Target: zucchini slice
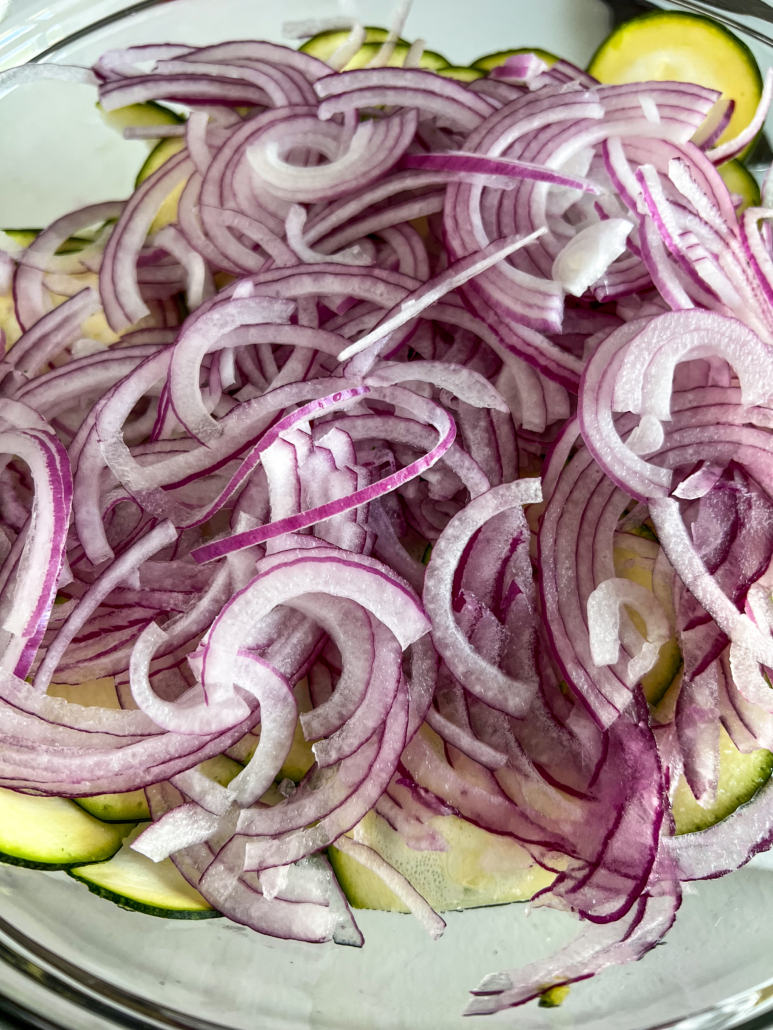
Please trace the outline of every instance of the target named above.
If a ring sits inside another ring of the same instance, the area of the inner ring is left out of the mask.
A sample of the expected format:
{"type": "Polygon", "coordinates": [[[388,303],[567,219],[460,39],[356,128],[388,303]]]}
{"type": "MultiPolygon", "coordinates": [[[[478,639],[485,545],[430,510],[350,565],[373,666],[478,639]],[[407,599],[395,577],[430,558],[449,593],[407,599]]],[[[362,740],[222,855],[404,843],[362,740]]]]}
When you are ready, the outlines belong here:
{"type": "Polygon", "coordinates": [[[135,189],[170,158],[181,151],[185,145],[185,140],[181,137],[169,137],[162,140],[153,148],[140,169],[135,182],[135,189]]]}
{"type": "Polygon", "coordinates": [[[169,858],[157,863],[131,849],[130,844],[145,827],[141,823],[125,840],[119,851],[108,861],[67,869],[70,876],[86,885],[91,892],[124,908],[163,918],[184,919],[212,918],[220,915],[182,876],[169,858]]]}
{"type": "MultiPolygon", "coordinates": [[[[381,47],[381,43],[365,43],[345,67],[343,71],[365,68],[376,55],[381,47]]],[[[445,57],[433,51],[425,50],[422,55],[419,64],[421,69],[433,71],[451,66],[445,57]]],[[[402,42],[398,42],[387,64],[388,67],[403,67],[410,48],[409,44],[402,42]]]]}
{"type": "Polygon", "coordinates": [[[441,76],[463,82],[471,82],[486,76],[486,72],[478,68],[461,66],[447,66],[449,67],[437,69],[437,74],[441,76]]]}
{"type": "MultiPolygon", "coordinates": [[[[135,822],[139,820],[149,820],[150,814],[144,790],[140,789],[131,792],[100,795],[75,799],[75,803],[95,817],[105,822],[135,822]]],[[[65,698],[69,703],[79,704],[85,707],[101,707],[115,710],[120,709],[120,705],[112,676],[79,684],[51,684],[48,689],[48,695],[65,698]]]]}
{"type": "MultiPolygon", "coordinates": [[[[461,818],[453,816],[435,816],[428,824],[446,839],[450,849],[444,852],[418,851],[410,848],[382,817],[371,810],[358,825],[356,839],[374,849],[403,874],[436,911],[495,905],[528,900],[538,891],[550,885],[556,877],[534,864],[526,851],[512,839],[490,833],[461,818]]],[[[331,846],[328,850],[331,864],[342,889],[352,907],[404,912],[409,911],[380,878],[348,855],[331,846]]]]}
{"type": "MultiPolygon", "coordinates": [[[[125,908],[164,918],[187,919],[209,918],[219,915],[199,893],[187,883],[169,858],[157,863],[130,848],[131,843],[146,826],[147,821],[135,827],[126,839],[118,852],[108,861],[67,869],[71,876],[82,882],[94,893],[125,908]]],[[[84,808],[87,803],[107,811],[128,811],[135,804],[139,807],[137,796],[141,794],[145,813],[148,809],[144,790],[79,800],[84,808]]],[[[199,770],[225,787],[242,769],[242,765],[224,755],[220,755],[201,763],[199,770]]]]}
{"type": "Polygon", "coordinates": [[[599,47],[588,66],[589,73],[605,84],[619,84],[653,80],[691,82],[720,91],[724,97],[735,100],[735,109],[729,124],[719,142],[724,142],[737,136],[752,120],[761,96],[763,83],[758,65],[748,46],[728,30],[710,18],[681,12],[658,10],[641,15],[619,26],[599,47]]]}
{"type": "MultiPolygon", "coordinates": [[[[3,235],[22,247],[27,247],[31,245],[42,230],[38,229],[8,229],[1,231],[3,235]]],[[[56,251],[57,254],[64,254],[76,252],[81,250],[88,245],[91,241],[88,239],[77,237],[70,237],[63,242],[56,251]]]]}
{"type": "Polygon", "coordinates": [[[98,820],[68,799],[28,795],[0,787],[0,861],[32,868],[53,870],[108,860],[120,849],[122,840],[133,827],[132,823],[107,824],[98,820]]]}
{"type": "MultiPolygon", "coordinates": [[[[323,61],[328,61],[349,36],[348,30],[331,30],[319,34],[306,41],[299,49],[323,61]]],[[[344,71],[365,68],[376,54],[384,41],[388,38],[388,30],[380,27],[365,27],[366,34],[364,44],[345,67],[344,71]]],[[[437,70],[441,68],[449,67],[449,62],[441,55],[433,51],[424,51],[419,66],[427,70],[437,70]]],[[[411,45],[405,39],[398,39],[392,56],[388,63],[389,67],[402,67],[411,45]]]]}
{"type": "Polygon", "coordinates": [[[720,166],[718,170],[730,192],[742,198],[740,205],[735,209],[739,215],[749,207],[759,206],[761,202],[759,185],[750,171],[738,160],[732,160],[720,166]]]}
{"type": "MultiPolygon", "coordinates": [[[[135,182],[135,188],[139,186],[154,172],[168,160],[183,149],[185,145],[184,137],[169,137],[163,139],[153,148],[140,169],[135,182]]],[[[188,180],[184,180],[177,185],[162,203],[149,230],[151,236],[167,225],[176,222],[179,199],[188,180]]]]}
{"type": "MultiPolygon", "coordinates": [[[[99,795],[75,799],[75,803],[95,817],[105,822],[127,822],[148,821],[151,816],[144,790],[139,789],[130,792],[99,795]]],[[[206,761],[200,765],[200,771],[225,787],[242,770],[243,766],[225,755],[220,755],[206,761]]]]}
{"type": "MultiPolygon", "coordinates": [[[[300,50],[323,61],[328,61],[339,48],[349,37],[349,30],[329,30],[318,34],[308,40],[299,47],[300,50]]],[[[386,28],[369,26],[365,30],[365,43],[376,43],[380,44],[387,39],[389,32],[386,28]]],[[[404,45],[409,45],[406,40],[400,38],[397,42],[404,45]]]]}
{"type": "Polygon", "coordinates": [[[150,819],[150,813],[144,789],[129,792],[100,795],[75,799],[75,803],[84,810],[103,822],[112,823],[146,821],[150,819]]]}
{"type": "Polygon", "coordinates": [[[116,691],[113,677],[104,677],[99,679],[92,680],[79,684],[51,684],[47,691],[48,695],[65,699],[69,703],[79,704],[84,707],[99,707],[117,710],[121,708],[116,691]]]}
{"type": "Polygon", "coordinates": [[[162,126],[182,124],[185,120],[172,110],[152,101],[124,106],[111,111],[105,111],[98,102],[96,106],[105,123],[111,128],[122,134],[124,129],[130,127],[162,126]]]}
{"type": "MultiPolygon", "coordinates": [[[[660,546],[645,536],[633,533],[616,533],[613,554],[615,576],[633,581],[652,591],[652,573],[654,560],[660,546]]],[[[642,678],[642,688],[647,701],[654,706],[660,702],[681,669],[682,657],[675,635],[661,647],[656,664],[642,678]]],[[[628,611],[632,621],[641,634],[646,636],[646,627],[636,611],[628,611]]]]}
{"type": "Polygon", "coordinates": [[[521,54],[533,53],[551,67],[559,59],[555,54],[538,47],[522,47],[514,49],[502,50],[479,58],[472,63],[471,67],[479,69],[485,72],[489,72],[494,68],[503,65],[509,57],[521,54]]]}
{"type": "Polygon", "coordinates": [[[683,775],[679,780],[671,806],[677,834],[691,833],[705,829],[719,822],[740,806],[748,802],[770,777],[773,770],[773,752],[762,749],[744,755],[737,749],[723,727],[720,727],[720,747],[719,778],[716,801],[707,808],[699,807],[683,775]]]}

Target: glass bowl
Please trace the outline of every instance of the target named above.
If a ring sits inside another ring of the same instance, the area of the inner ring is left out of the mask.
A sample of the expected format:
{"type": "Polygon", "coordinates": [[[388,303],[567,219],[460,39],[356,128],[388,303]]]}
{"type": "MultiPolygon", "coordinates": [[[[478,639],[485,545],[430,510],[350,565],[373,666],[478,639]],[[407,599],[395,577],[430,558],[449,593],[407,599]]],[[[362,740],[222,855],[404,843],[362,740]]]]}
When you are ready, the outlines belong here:
{"type": "MultiPolygon", "coordinates": [[[[410,916],[366,911],[356,913],[367,942],[362,950],[273,940],[222,919],[188,922],[160,919],[117,908],[65,875],[0,865],[0,1009],[44,1029],[103,1030],[109,1027],[258,1030],[455,1030],[471,1025],[461,1016],[470,988],[487,973],[545,957],[577,934],[579,925],[571,916],[522,904],[448,913],[446,935],[434,943],[410,916]]],[[[769,1025],[765,1013],[773,1008],[773,859],[763,855],[732,876],[690,886],[674,930],[644,960],[575,985],[561,1008],[531,1005],[491,1017],[492,1023],[528,1030],[643,1030],[658,1027],[706,1030],[769,1025]]],[[[147,0],[127,10],[116,0],[14,0],[0,31],[0,69],[31,60],[89,64],[106,48],[167,40],[197,44],[247,37],[282,41],[281,26],[285,20],[355,13],[366,24],[388,24],[393,12],[387,0],[180,0],[168,4],[147,0]]],[[[90,89],[50,81],[5,94],[0,101],[0,226],[21,228],[44,223],[76,206],[127,195],[147,147],[118,139],[99,119],[90,89]]],[[[461,65],[484,53],[515,45],[542,46],[584,65],[608,30],[613,12],[630,14],[633,3],[590,0],[415,0],[408,29],[461,65]]],[[[765,20],[733,12],[748,0],[722,0],[720,16],[747,25],[747,38],[764,69],[773,62],[773,44],[765,43],[765,20]]]]}

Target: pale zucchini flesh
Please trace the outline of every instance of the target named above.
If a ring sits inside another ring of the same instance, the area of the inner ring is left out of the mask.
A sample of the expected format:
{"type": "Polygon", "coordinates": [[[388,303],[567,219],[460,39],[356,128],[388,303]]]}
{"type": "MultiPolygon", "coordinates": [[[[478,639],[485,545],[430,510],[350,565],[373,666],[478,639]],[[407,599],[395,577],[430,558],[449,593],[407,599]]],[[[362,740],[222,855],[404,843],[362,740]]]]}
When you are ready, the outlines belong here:
{"type": "Polygon", "coordinates": [[[140,789],[131,792],[99,795],[75,799],[76,803],[84,810],[100,820],[107,822],[146,821],[150,819],[150,811],[144,790],[140,789]]]}
{"type": "Polygon", "coordinates": [[[746,754],[741,753],[734,745],[724,728],[720,727],[720,755],[719,778],[716,800],[713,804],[705,808],[698,805],[684,777],[680,777],[672,802],[672,810],[677,834],[696,832],[714,825],[728,816],[740,806],[748,802],[770,777],[773,770],[773,754],[769,751],[762,749],[746,754]]]}
{"type": "Polygon", "coordinates": [[[98,102],[96,106],[106,124],[111,128],[122,134],[125,127],[151,127],[181,124],[185,121],[180,115],[170,109],[152,101],[121,107],[111,111],[105,111],[98,102]]]}
{"type": "Polygon", "coordinates": [[[186,919],[216,918],[220,914],[186,881],[169,858],[157,863],[131,848],[130,844],[147,824],[140,824],[126,839],[118,852],[109,861],[67,869],[70,876],[86,885],[91,892],[124,908],[163,918],[186,919]]]}
{"type": "MultiPolygon", "coordinates": [[[[151,818],[149,806],[143,789],[128,792],[99,795],[75,799],[78,805],[98,819],[108,822],[146,821],[151,818]]],[[[200,765],[201,772],[225,787],[244,767],[225,755],[220,755],[206,761],[200,765]]]]}
{"type": "Polygon", "coordinates": [[[452,79],[463,82],[472,82],[480,78],[485,77],[486,73],[483,70],[472,67],[458,66],[447,66],[449,67],[437,69],[437,74],[443,77],[452,79]]]}
{"type": "Polygon", "coordinates": [[[62,869],[86,863],[101,862],[112,857],[120,848],[122,840],[133,827],[132,823],[106,823],[98,820],[68,799],[28,795],[0,787],[0,861],[8,863],[43,869],[62,869]]]}
{"type": "MultiPolygon", "coordinates": [[[[349,36],[348,30],[331,30],[319,34],[306,41],[299,49],[323,61],[328,61],[347,40],[349,36]]],[[[365,42],[343,69],[345,71],[367,67],[389,35],[387,28],[365,27],[365,42]]],[[[426,70],[436,70],[450,66],[447,59],[434,51],[425,50],[420,60],[420,67],[426,70]]],[[[402,67],[410,47],[410,43],[403,39],[398,39],[387,66],[392,67],[402,67]]]]}
{"type": "MultiPolygon", "coordinates": [[[[428,824],[447,841],[448,851],[419,851],[411,849],[380,815],[371,810],[354,831],[356,839],[374,849],[404,875],[436,911],[444,911],[526,901],[553,882],[555,876],[535,864],[525,850],[513,839],[486,831],[457,816],[435,816],[428,824]]],[[[331,845],[328,850],[331,863],[347,899],[353,907],[406,912],[407,908],[377,875],[331,845]]]]}
{"type": "Polygon", "coordinates": [[[749,207],[760,206],[761,201],[759,185],[752,174],[740,160],[733,160],[721,165],[718,169],[719,173],[731,193],[741,198],[741,203],[736,207],[736,211],[739,215],[749,207]]]}
{"type": "Polygon", "coordinates": [[[472,62],[471,67],[487,72],[504,64],[509,57],[532,53],[545,62],[548,66],[552,66],[559,58],[550,52],[538,47],[523,47],[499,51],[483,56],[472,62]]]}
{"type": "Polygon", "coordinates": [[[690,82],[716,90],[736,102],[730,121],[719,142],[724,142],[737,136],[753,119],[762,91],[762,76],[753,54],[743,41],[712,19],[685,12],[657,10],[643,14],[621,25],[608,36],[595,53],[588,67],[588,72],[604,84],[620,84],[653,80],[690,82]]]}
{"type": "MultiPolygon", "coordinates": [[[[335,29],[319,33],[306,41],[298,49],[325,62],[329,60],[333,55],[349,38],[349,31],[345,29],[335,29]]],[[[364,43],[383,43],[390,34],[386,28],[370,26],[366,26],[364,43]]],[[[398,39],[397,42],[405,45],[409,45],[405,39],[398,39]]]]}

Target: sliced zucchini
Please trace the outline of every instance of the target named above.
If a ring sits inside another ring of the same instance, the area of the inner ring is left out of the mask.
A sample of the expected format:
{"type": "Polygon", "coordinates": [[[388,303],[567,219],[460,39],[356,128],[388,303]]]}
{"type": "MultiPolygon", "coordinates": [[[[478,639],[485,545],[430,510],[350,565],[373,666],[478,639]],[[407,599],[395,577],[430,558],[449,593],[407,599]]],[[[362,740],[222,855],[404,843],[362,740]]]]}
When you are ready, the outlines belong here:
{"type": "MultiPolygon", "coordinates": [[[[376,55],[381,47],[381,43],[365,43],[345,67],[343,71],[365,68],[376,55]]],[[[419,67],[425,70],[436,71],[450,66],[448,60],[437,52],[425,50],[420,58],[419,67]]],[[[409,44],[401,42],[396,45],[386,67],[403,67],[410,48],[409,44]]]]}
{"type": "MultiPolygon", "coordinates": [[[[405,876],[436,911],[495,905],[528,900],[538,891],[550,885],[556,876],[534,864],[526,851],[512,839],[490,833],[460,818],[453,816],[435,816],[428,824],[446,839],[450,849],[443,852],[417,851],[410,848],[382,817],[371,810],[357,827],[356,839],[373,848],[405,876]]],[[[344,893],[353,907],[405,912],[407,908],[377,876],[348,855],[331,846],[328,850],[331,863],[344,893]]]]}
{"type": "MultiPolygon", "coordinates": [[[[617,533],[615,539],[613,557],[616,577],[629,579],[652,591],[652,572],[654,559],[658,550],[658,545],[646,536],[630,533],[617,533]]],[[[679,672],[682,664],[682,657],[675,635],[661,647],[656,664],[642,678],[642,688],[648,702],[654,706],[659,703],[679,672]]],[[[631,620],[642,635],[646,636],[646,626],[637,611],[627,610],[631,620]]]]}
{"type": "Polygon", "coordinates": [[[736,208],[736,212],[740,214],[749,207],[759,206],[761,202],[759,185],[750,171],[738,160],[732,160],[720,166],[718,170],[730,192],[742,198],[740,205],[736,208]]]}
{"type": "Polygon", "coordinates": [[[6,350],[12,346],[22,335],[22,331],[17,319],[14,299],[12,293],[4,295],[0,295],[0,329],[4,334],[6,350]]]}
{"type": "Polygon", "coordinates": [[[162,140],[153,148],[140,169],[135,182],[135,189],[170,158],[181,151],[185,145],[184,137],[169,137],[162,140]]]}
{"type": "Polygon", "coordinates": [[[96,106],[105,123],[121,135],[125,128],[132,127],[160,126],[181,124],[185,119],[170,109],[152,101],[124,106],[111,111],[105,111],[98,102],[96,106]]]}
{"type": "Polygon", "coordinates": [[[659,543],[658,538],[648,520],[639,525],[628,530],[630,534],[641,537],[659,543]]]}
{"type": "MultiPolygon", "coordinates": [[[[339,48],[349,37],[349,30],[331,30],[320,33],[308,40],[299,47],[300,50],[323,61],[328,61],[339,48]]],[[[389,32],[385,27],[365,27],[365,43],[376,43],[380,44],[388,38],[389,32]]],[[[399,39],[398,44],[409,45],[406,40],[399,39]]]]}
{"type": "Polygon", "coordinates": [[[169,858],[157,863],[133,850],[129,845],[146,826],[140,823],[126,838],[120,850],[108,861],[67,869],[70,876],[86,885],[90,891],[124,908],[163,918],[184,919],[216,918],[220,914],[186,881],[169,858]]]}
{"type": "Polygon", "coordinates": [[[619,84],[652,80],[690,82],[720,91],[724,97],[735,100],[735,108],[728,127],[720,138],[720,143],[734,138],[750,123],[758,106],[763,86],[760,70],[750,49],[734,34],[710,18],[676,11],[656,10],[641,15],[617,27],[599,47],[588,66],[589,73],[605,84],[619,84]]]}
{"type": "Polygon", "coordinates": [[[773,770],[773,752],[762,749],[744,755],[737,749],[723,727],[720,727],[719,778],[716,800],[713,805],[703,809],[696,801],[684,777],[679,780],[671,806],[677,834],[691,833],[705,829],[719,822],[741,805],[749,801],[759,789],[770,777],[773,770]]]}
{"type": "Polygon", "coordinates": [[[199,769],[202,773],[222,786],[227,786],[243,768],[243,765],[224,754],[221,754],[205,761],[198,766],[199,769]]]}
{"type": "Polygon", "coordinates": [[[87,681],[81,684],[50,684],[47,693],[51,696],[62,698],[71,703],[79,704],[84,707],[101,707],[119,711],[121,707],[119,702],[113,677],[103,677],[103,678],[87,681]]]}
{"type": "Polygon", "coordinates": [[[544,1008],[555,1008],[560,1006],[567,997],[570,992],[570,985],[565,984],[548,989],[541,994],[539,999],[538,1006],[544,1008]]]}
{"type": "Polygon", "coordinates": [[[472,67],[456,66],[447,66],[449,67],[437,69],[437,74],[441,76],[463,82],[471,82],[486,76],[486,72],[480,69],[472,67]]]}
{"type": "MultiPolygon", "coordinates": [[[[147,799],[143,789],[122,793],[106,794],[76,799],[76,803],[83,809],[102,821],[108,822],[147,821],[151,818],[147,799]]],[[[225,787],[244,767],[224,754],[206,761],[199,767],[203,773],[225,787]]]]}
{"type": "Polygon", "coordinates": [[[40,869],[65,869],[71,866],[104,861],[112,857],[120,848],[122,840],[133,827],[131,823],[109,824],[101,822],[69,799],[33,796],[0,787],[0,861],[40,869]]]}
{"type": "Polygon", "coordinates": [[[151,817],[144,789],[138,789],[131,792],[106,794],[75,799],[76,803],[84,810],[104,822],[112,823],[146,821],[151,817]]]}
{"type": "MultiPolygon", "coordinates": [[[[125,840],[120,850],[109,861],[70,869],[70,875],[86,884],[92,892],[125,908],[164,918],[189,919],[207,918],[219,915],[194,888],[187,883],[169,858],[156,863],[130,848],[131,843],[148,823],[136,827],[125,840]]],[[[244,767],[225,755],[218,755],[200,764],[200,771],[225,787],[244,767]]],[[[120,795],[104,795],[100,798],[81,799],[82,806],[87,802],[100,804],[106,807],[114,803],[120,809],[127,810],[137,794],[145,800],[144,790],[120,795]]]]}
{"type": "Polygon", "coordinates": [[[15,243],[22,247],[28,247],[35,239],[41,230],[37,229],[9,229],[3,230],[3,234],[15,243]]]}
{"type": "MultiPolygon", "coordinates": [[[[39,229],[8,229],[1,231],[2,235],[22,247],[26,247],[30,246],[41,232],[39,229]]],[[[70,237],[61,244],[55,253],[60,254],[65,254],[80,251],[92,241],[88,239],[79,237],[70,237]]]]}
{"type": "MultiPolygon", "coordinates": [[[[324,61],[328,61],[349,36],[348,30],[331,30],[317,35],[305,42],[299,49],[324,61]]],[[[345,71],[366,67],[387,39],[389,34],[387,29],[376,27],[366,27],[365,43],[344,68],[345,71]]],[[[441,55],[433,51],[424,51],[419,67],[429,70],[437,70],[441,68],[449,67],[449,62],[441,55]]],[[[389,67],[402,67],[411,45],[405,39],[398,39],[393,53],[388,63],[389,67]]]]}
{"type": "Polygon", "coordinates": [[[538,47],[521,47],[523,48],[510,49],[496,52],[482,57],[473,62],[471,66],[487,73],[494,68],[503,65],[510,56],[532,53],[545,62],[548,66],[552,66],[559,58],[550,52],[538,47]]]}
{"type": "MultiPolygon", "coordinates": [[[[135,183],[135,189],[168,160],[183,149],[186,141],[181,137],[170,137],[161,140],[150,153],[139,171],[135,183]]],[[[163,202],[156,215],[149,229],[149,234],[153,235],[165,226],[176,221],[179,200],[185,186],[186,179],[177,185],[163,202]]]]}

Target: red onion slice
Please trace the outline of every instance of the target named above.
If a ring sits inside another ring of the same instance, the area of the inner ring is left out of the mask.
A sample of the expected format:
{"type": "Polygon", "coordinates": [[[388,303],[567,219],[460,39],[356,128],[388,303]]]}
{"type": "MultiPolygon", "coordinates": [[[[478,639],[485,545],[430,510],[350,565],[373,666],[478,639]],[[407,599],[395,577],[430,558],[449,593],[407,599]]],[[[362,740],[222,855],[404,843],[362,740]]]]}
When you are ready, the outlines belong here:
{"type": "MultiPolygon", "coordinates": [[[[496,709],[518,717],[522,716],[528,709],[536,684],[516,681],[501,672],[472,648],[454,618],[452,607],[452,591],[456,567],[474,533],[488,520],[502,511],[529,503],[539,503],[542,498],[540,483],[526,480],[504,485],[493,489],[474,501],[452,519],[434,547],[424,584],[423,601],[432,625],[433,642],[451,671],[466,688],[496,709]]],[[[522,525],[526,532],[525,518],[522,525]]]]}
{"type": "Polygon", "coordinates": [[[488,1014],[525,1003],[551,987],[564,985],[593,976],[604,968],[640,959],[660,941],[673,923],[681,898],[677,883],[653,886],[653,893],[643,895],[635,908],[621,922],[591,927],[570,944],[549,958],[511,972],[493,974],[485,978],[474,993],[480,995],[469,1003],[465,1013],[471,1015],[488,1014]]]}

